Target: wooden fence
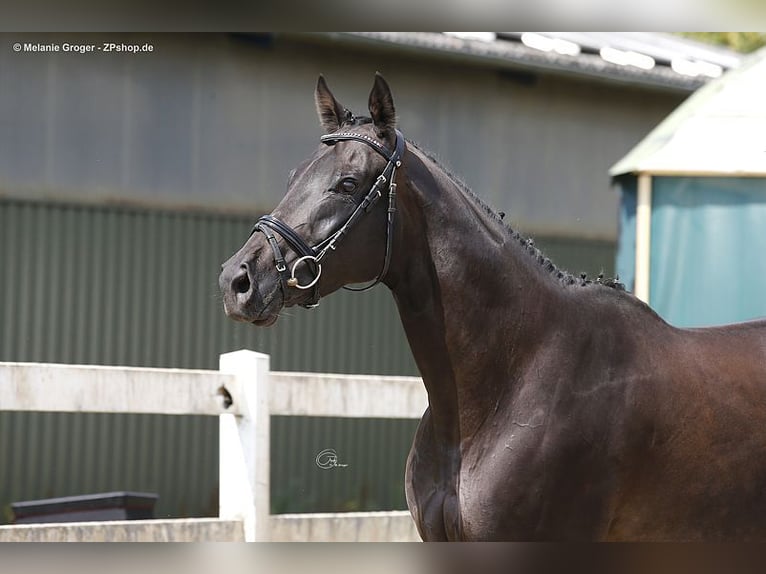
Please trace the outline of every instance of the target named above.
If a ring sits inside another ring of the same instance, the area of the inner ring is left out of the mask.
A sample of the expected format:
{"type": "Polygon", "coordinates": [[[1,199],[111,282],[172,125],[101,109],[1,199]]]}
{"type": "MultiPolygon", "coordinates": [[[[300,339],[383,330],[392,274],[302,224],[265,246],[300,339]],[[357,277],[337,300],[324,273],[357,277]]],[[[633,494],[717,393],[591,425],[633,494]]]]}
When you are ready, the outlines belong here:
{"type": "MultiPolygon", "coordinates": [[[[0,526],[0,541],[377,541],[413,541],[420,540],[408,511],[270,515],[269,510],[270,415],[403,418],[421,418],[428,401],[420,378],[270,372],[268,355],[243,350],[221,355],[219,371],[21,363],[0,363],[0,410],[87,413],[132,413],[218,416],[220,421],[219,518],[114,521],[0,526]]],[[[336,464],[330,454],[317,464],[336,464]]]]}

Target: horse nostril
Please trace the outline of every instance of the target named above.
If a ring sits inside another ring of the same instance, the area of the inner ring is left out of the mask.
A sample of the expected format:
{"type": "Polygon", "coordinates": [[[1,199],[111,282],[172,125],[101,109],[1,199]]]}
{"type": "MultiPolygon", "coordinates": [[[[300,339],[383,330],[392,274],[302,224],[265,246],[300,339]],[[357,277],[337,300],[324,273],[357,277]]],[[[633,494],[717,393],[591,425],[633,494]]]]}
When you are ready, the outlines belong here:
{"type": "Polygon", "coordinates": [[[250,290],[251,284],[246,266],[242,265],[239,271],[236,276],[232,280],[232,288],[234,292],[238,294],[242,294],[246,293],[250,290]]]}

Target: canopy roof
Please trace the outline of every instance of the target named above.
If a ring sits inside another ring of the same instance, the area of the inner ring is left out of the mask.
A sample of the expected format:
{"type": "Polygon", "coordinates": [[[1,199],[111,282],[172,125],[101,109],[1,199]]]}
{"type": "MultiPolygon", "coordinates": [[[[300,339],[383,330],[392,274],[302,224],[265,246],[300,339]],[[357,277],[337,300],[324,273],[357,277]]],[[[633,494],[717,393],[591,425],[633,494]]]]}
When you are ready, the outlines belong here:
{"type": "Polygon", "coordinates": [[[661,175],[766,176],[766,47],[742,60],[740,67],[733,69],[699,89],[644,138],[636,147],[610,169],[611,176],[629,173],[645,173],[661,175]]]}

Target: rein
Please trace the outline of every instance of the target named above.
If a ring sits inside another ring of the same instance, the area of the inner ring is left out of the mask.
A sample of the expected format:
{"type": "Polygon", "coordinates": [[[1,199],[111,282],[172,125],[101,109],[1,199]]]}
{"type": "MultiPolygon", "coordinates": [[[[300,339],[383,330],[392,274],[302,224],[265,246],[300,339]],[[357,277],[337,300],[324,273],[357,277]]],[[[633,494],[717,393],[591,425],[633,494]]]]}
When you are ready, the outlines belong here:
{"type": "Polygon", "coordinates": [[[258,219],[250,234],[251,235],[257,231],[264,233],[273,251],[275,266],[279,274],[283,293],[288,287],[302,290],[313,289],[310,302],[301,304],[305,308],[316,308],[319,303],[319,293],[318,284],[322,270],[321,261],[329,251],[333,251],[355,223],[365,214],[369,212],[382,195],[381,189],[388,183],[388,212],[386,234],[386,248],[382,270],[370,284],[357,288],[344,286],[345,289],[353,291],[366,291],[379,283],[386,275],[390,265],[396,205],[396,183],[394,182],[396,169],[400,167],[405,145],[404,136],[397,129],[395,148],[393,152],[376,140],[366,135],[350,132],[337,132],[320,137],[321,142],[327,145],[333,145],[340,141],[359,141],[369,146],[386,159],[388,163],[367,194],[340,228],[324,240],[312,247],[303,240],[293,228],[271,215],[265,215],[258,219]],[[289,271],[275,234],[279,235],[299,257],[294,261],[289,271]],[[313,280],[303,285],[299,284],[295,271],[304,261],[314,276],[313,280]]]}

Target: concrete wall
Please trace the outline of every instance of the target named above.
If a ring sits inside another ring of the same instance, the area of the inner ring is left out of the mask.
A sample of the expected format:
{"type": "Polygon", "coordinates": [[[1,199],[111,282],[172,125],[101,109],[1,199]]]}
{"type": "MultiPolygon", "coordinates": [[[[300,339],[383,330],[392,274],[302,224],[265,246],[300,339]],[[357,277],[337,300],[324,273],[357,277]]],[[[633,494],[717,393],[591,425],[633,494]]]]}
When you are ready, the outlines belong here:
{"type": "MultiPolygon", "coordinates": [[[[211,519],[200,519],[114,521],[95,523],[77,523],[0,526],[0,542],[244,542],[242,522],[211,519]]],[[[421,541],[409,512],[395,512],[343,513],[323,513],[308,515],[282,515],[270,517],[271,541],[280,542],[417,542],[421,541]]]]}
{"type": "Polygon", "coordinates": [[[59,524],[0,526],[0,542],[240,542],[244,541],[242,523],[237,521],[225,521],[210,518],[206,519],[120,521],[103,522],[96,524],[91,522],[59,524]]]}

